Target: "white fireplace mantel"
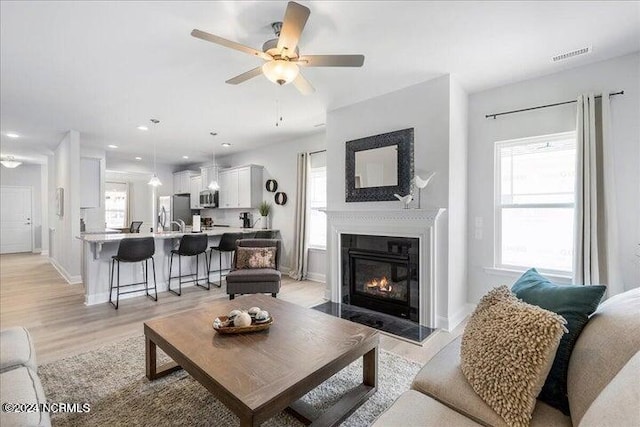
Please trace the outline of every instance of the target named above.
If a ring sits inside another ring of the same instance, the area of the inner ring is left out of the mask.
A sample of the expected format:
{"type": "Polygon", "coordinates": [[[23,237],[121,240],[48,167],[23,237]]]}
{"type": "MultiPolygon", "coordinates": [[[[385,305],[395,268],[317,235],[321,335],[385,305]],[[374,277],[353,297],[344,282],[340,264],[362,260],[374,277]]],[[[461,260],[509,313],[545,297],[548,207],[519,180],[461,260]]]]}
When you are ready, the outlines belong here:
{"type": "Polygon", "coordinates": [[[327,240],[329,267],[328,283],[331,302],[341,302],[342,263],[340,259],[341,234],[352,234],[373,235],[418,238],[420,242],[419,247],[419,257],[420,325],[436,328],[436,317],[437,265],[437,221],[439,217],[446,209],[440,208],[430,209],[365,210],[327,210],[328,233],[327,240]]]}

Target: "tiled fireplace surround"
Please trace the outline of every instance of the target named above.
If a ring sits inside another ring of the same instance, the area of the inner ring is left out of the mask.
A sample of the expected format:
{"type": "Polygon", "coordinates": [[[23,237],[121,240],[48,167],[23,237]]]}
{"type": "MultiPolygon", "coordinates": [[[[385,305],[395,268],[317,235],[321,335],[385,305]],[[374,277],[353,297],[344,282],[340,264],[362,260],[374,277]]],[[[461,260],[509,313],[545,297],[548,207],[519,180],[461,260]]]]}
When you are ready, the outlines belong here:
{"type": "Polygon", "coordinates": [[[341,235],[346,234],[356,234],[374,236],[386,236],[404,238],[419,238],[419,298],[420,304],[418,320],[421,325],[436,328],[436,309],[438,282],[437,220],[445,209],[399,209],[397,210],[359,210],[327,211],[328,231],[328,257],[329,265],[328,296],[332,302],[340,302],[342,298],[342,284],[341,235]]]}

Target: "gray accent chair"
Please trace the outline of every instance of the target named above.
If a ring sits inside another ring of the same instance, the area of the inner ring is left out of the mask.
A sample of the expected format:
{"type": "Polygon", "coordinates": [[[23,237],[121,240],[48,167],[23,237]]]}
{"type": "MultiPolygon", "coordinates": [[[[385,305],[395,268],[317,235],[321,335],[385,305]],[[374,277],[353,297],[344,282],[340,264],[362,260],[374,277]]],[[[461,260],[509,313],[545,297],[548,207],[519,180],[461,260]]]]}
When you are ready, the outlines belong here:
{"type": "Polygon", "coordinates": [[[237,254],[235,251],[233,257],[232,270],[226,275],[227,291],[230,300],[234,299],[236,294],[270,293],[275,298],[280,289],[281,283],[281,274],[279,270],[280,265],[281,245],[281,241],[277,239],[243,239],[237,241],[237,247],[276,247],[276,259],[275,261],[276,269],[236,269],[237,254]]]}

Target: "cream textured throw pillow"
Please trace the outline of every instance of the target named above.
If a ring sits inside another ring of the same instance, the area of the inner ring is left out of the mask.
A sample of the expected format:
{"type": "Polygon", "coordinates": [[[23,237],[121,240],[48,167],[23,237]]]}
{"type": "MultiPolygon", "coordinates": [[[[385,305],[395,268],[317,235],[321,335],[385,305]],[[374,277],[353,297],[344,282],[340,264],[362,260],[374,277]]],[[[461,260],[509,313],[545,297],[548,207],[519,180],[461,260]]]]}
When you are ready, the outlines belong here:
{"type": "Polygon", "coordinates": [[[467,324],[462,338],[461,349],[461,369],[475,392],[511,426],[528,426],[536,403],[536,398],[540,391],[550,370],[562,335],[567,332],[564,318],[552,312],[520,301],[507,287],[503,286],[492,290],[482,298],[467,324]]]}

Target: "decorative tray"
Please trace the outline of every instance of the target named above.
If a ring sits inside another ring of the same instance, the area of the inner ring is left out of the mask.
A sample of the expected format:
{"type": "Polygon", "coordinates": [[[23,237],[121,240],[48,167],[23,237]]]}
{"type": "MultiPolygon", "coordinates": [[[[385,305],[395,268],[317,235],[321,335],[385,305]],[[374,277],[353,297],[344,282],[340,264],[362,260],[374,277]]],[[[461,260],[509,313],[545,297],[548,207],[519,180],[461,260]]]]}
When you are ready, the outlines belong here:
{"type": "MultiPolygon", "coordinates": [[[[274,320],[271,315],[268,319],[262,322],[258,322],[254,319],[252,319],[252,324],[248,326],[244,327],[224,326],[217,326],[216,322],[214,322],[214,330],[219,333],[224,334],[231,334],[248,333],[261,331],[269,329],[274,320]]],[[[219,316],[218,318],[222,323],[226,323],[228,320],[228,316],[219,316]]]]}

